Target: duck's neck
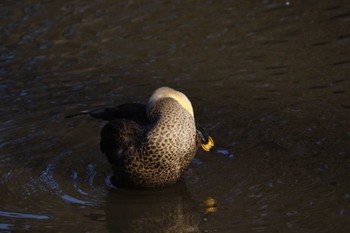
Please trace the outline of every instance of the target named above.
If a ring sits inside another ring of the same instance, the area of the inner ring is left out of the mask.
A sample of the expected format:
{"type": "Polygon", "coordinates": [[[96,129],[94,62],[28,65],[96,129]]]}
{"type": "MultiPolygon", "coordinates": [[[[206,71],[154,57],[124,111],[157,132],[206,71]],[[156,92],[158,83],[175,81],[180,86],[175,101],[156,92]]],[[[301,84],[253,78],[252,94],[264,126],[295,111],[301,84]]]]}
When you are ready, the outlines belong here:
{"type": "Polygon", "coordinates": [[[182,125],[185,121],[192,121],[194,122],[193,116],[186,110],[175,100],[171,98],[165,98],[161,100],[154,106],[154,107],[150,113],[150,118],[151,122],[154,122],[155,126],[155,127],[164,128],[170,128],[180,124],[182,125]]]}

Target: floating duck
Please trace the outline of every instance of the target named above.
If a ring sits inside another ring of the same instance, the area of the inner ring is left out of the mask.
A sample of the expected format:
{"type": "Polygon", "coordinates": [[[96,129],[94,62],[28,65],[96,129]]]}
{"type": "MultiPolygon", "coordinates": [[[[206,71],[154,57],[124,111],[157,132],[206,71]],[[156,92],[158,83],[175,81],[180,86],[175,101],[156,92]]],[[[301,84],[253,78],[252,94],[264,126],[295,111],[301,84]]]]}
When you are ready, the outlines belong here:
{"type": "Polygon", "coordinates": [[[154,91],[147,104],[132,103],[120,105],[116,107],[108,108],[102,108],[89,111],[85,111],[78,114],[67,116],[70,117],[84,114],[88,114],[92,117],[109,121],[102,129],[100,145],[101,151],[105,154],[114,172],[114,182],[121,185],[136,187],[160,187],[175,184],[186,170],[196,154],[198,148],[201,146],[203,150],[208,151],[214,146],[213,140],[199,124],[195,120],[192,106],[190,101],[184,94],[169,87],[161,87],[154,91]]]}

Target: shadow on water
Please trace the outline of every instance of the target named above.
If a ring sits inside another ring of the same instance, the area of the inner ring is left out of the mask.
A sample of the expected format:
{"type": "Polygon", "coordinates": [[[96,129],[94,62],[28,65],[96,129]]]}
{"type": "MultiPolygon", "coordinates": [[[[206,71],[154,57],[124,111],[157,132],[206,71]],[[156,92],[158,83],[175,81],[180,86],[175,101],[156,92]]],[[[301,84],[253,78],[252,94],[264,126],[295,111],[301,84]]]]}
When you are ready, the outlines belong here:
{"type": "Polygon", "coordinates": [[[184,183],[180,182],[174,186],[157,190],[112,190],[107,194],[105,206],[107,228],[111,232],[118,228],[118,232],[153,232],[157,233],[166,232],[199,232],[200,214],[197,204],[192,199],[189,194],[184,183]]]}

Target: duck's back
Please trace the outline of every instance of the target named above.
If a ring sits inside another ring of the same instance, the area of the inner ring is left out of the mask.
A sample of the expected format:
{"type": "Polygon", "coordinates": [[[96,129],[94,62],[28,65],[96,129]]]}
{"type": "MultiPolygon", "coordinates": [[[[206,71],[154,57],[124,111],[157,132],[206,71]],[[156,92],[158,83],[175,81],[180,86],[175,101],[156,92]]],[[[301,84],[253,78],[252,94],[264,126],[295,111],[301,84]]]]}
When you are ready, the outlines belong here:
{"type": "Polygon", "coordinates": [[[180,105],[176,100],[169,98],[164,98],[156,103],[149,113],[149,124],[144,125],[131,120],[123,119],[113,120],[104,127],[101,134],[101,149],[107,156],[111,164],[118,182],[133,186],[154,187],[168,185],[176,182],[181,176],[188,166],[195,155],[197,149],[196,132],[196,128],[193,116],[180,105]]]}

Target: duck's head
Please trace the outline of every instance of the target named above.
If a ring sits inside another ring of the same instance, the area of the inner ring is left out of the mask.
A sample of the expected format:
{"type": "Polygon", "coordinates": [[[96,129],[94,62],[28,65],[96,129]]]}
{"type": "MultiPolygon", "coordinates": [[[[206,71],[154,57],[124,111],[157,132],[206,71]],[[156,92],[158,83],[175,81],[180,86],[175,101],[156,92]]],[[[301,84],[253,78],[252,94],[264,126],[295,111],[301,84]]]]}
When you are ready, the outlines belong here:
{"type": "Polygon", "coordinates": [[[153,93],[149,99],[147,106],[147,114],[149,115],[154,106],[157,101],[163,98],[172,98],[179,102],[181,106],[185,109],[194,117],[194,115],[192,105],[188,98],[182,93],[171,88],[167,87],[161,87],[157,89],[153,92],[153,93]]]}

